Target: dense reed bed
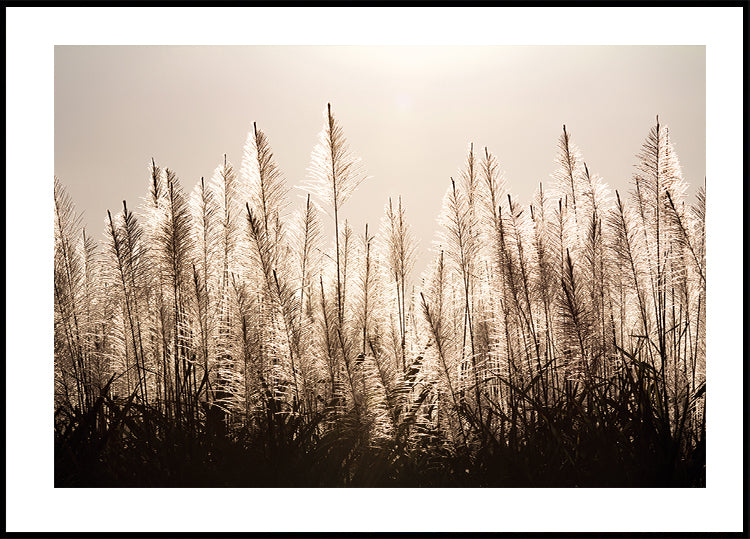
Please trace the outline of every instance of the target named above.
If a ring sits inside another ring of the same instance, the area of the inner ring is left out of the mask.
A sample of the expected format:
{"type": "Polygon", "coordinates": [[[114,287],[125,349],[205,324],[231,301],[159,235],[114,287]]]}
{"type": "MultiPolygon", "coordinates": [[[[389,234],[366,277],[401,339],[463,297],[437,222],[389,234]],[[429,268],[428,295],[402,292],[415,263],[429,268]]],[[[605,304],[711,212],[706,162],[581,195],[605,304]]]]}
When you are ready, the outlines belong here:
{"type": "Polygon", "coordinates": [[[308,194],[302,207],[290,207],[289,189],[262,129],[252,125],[238,170],[224,157],[211,178],[186,191],[174,171],[151,163],[146,196],[136,214],[126,202],[118,213],[107,212],[102,245],[85,230],[62,183],[55,178],[55,486],[495,486],[705,486],[705,193],[701,187],[692,206],[666,127],[657,121],[644,139],[630,193],[613,192],[587,166],[564,125],[558,144],[558,167],[549,186],[540,184],[530,204],[514,197],[492,152],[470,146],[459,174],[447,181],[438,238],[432,245],[432,262],[423,276],[413,275],[416,245],[401,198],[387,198],[380,226],[354,231],[346,220],[346,203],[366,177],[329,105],[303,188],[308,194]],[[333,223],[334,238],[323,237],[325,219],[333,223]]]}

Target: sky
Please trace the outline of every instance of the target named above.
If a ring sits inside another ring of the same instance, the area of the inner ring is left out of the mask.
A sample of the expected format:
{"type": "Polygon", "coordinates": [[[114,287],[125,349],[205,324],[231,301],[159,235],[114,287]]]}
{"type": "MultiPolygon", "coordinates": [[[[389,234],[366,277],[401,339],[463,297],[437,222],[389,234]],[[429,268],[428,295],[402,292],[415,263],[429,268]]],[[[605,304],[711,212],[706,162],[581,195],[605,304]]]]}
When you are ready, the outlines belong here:
{"type": "Polygon", "coordinates": [[[444,193],[465,162],[470,142],[480,151],[485,146],[497,156],[512,195],[526,205],[540,181],[548,185],[555,169],[556,146],[564,123],[592,172],[598,173],[614,189],[629,190],[637,154],[657,116],[667,126],[692,194],[705,178],[706,83],[705,46],[623,46],[56,46],[54,60],[54,170],[67,188],[93,237],[102,232],[107,209],[119,212],[125,199],[133,209],[145,197],[150,159],[175,171],[187,192],[203,177],[208,179],[225,154],[239,171],[243,145],[254,121],[266,134],[290,189],[290,210],[302,206],[304,193],[293,187],[302,184],[317,137],[324,124],[325,105],[330,102],[354,153],[361,158],[364,171],[370,176],[341,210],[356,232],[378,225],[389,197],[401,196],[414,234],[420,243],[415,275],[420,273],[428,261],[444,193]]]}

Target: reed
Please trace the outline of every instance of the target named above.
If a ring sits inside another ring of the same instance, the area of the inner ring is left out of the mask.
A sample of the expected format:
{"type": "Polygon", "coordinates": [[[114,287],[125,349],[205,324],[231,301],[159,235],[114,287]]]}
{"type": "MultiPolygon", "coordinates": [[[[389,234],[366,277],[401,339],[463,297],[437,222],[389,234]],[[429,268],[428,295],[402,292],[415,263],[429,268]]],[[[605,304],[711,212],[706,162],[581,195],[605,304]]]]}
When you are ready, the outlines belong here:
{"type": "Polygon", "coordinates": [[[304,204],[290,210],[289,191],[265,133],[254,123],[245,145],[238,175],[225,155],[208,183],[201,178],[188,198],[174,172],[151,163],[146,200],[139,214],[126,205],[115,215],[107,211],[104,253],[84,230],[62,183],[55,178],[55,379],[56,485],[127,486],[704,486],[705,482],[705,190],[691,206],[668,129],[657,120],[643,143],[630,196],[611,195],[603,179],[590,170],[566,125],[558,142],[557,167],[548,186],[541,183],[528,205],[513,195],[496,156],[486,148],[477,156],[471,143],[463,166],[447,188],[430,265],[420,279],[412,275],[418,246],[402,198],[388,197],[379,229],[355,233],[346,219],[345,206],[365,177],[329,104],[303,189],[304,204]],[[335,234],[327,248],[320,214],[329,214],[335,234]]]}

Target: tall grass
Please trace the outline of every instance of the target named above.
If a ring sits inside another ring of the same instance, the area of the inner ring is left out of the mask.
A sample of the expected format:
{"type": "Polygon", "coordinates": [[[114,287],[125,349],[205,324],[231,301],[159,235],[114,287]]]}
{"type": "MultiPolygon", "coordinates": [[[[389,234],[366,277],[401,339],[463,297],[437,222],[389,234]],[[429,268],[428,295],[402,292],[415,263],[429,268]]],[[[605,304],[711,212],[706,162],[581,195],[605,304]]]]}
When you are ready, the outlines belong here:
{"type": "Polygon", "coordinates": [[[472,143],[458,175],[448,181],[431,263],[420,279],[412,275],[417,248],[401,198],[388,198],[379,231],[354,232],[344,216],[344,205],[366,177],[329,104],[311,160],[304,204],[292,212],[285,181],[265,133],[253,123],[237,175],[225,155],[208,183],[202,177],[188,197],[175,173],[152,162],[144,204],[137,215],[126,205],[115,215],[107,211],[103,253],[83,229],[62,183],[55,178],[55,402],[58,484],[319,486],[324,485],[525,486],[701,486],[705,479],[705,190],[691,207],[668,129],[657,120],[640,151],[629,197],[611,191],[588,167],[565,125],[558,146],[558,166],[548,186],[540,184],[528,206],[512,195],[496,158],[486,147],[477,155],[472,143]],[[323,213],[332,220],[334,236],[329,247],[323,243],[323,213]]]}

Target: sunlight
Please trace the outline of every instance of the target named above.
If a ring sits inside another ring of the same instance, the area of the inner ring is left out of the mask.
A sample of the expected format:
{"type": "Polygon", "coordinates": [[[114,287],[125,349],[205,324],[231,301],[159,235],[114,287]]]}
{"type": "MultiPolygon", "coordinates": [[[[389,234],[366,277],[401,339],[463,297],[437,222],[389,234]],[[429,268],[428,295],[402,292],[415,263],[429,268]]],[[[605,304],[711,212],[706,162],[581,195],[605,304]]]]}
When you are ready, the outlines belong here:
{"type": "Polygon", "coordinates": [[[411,111],[413,104],[413,99],[411,95],[403,92],[396,95],[395,101],[398,110],[402,112],[411,111]]]}

